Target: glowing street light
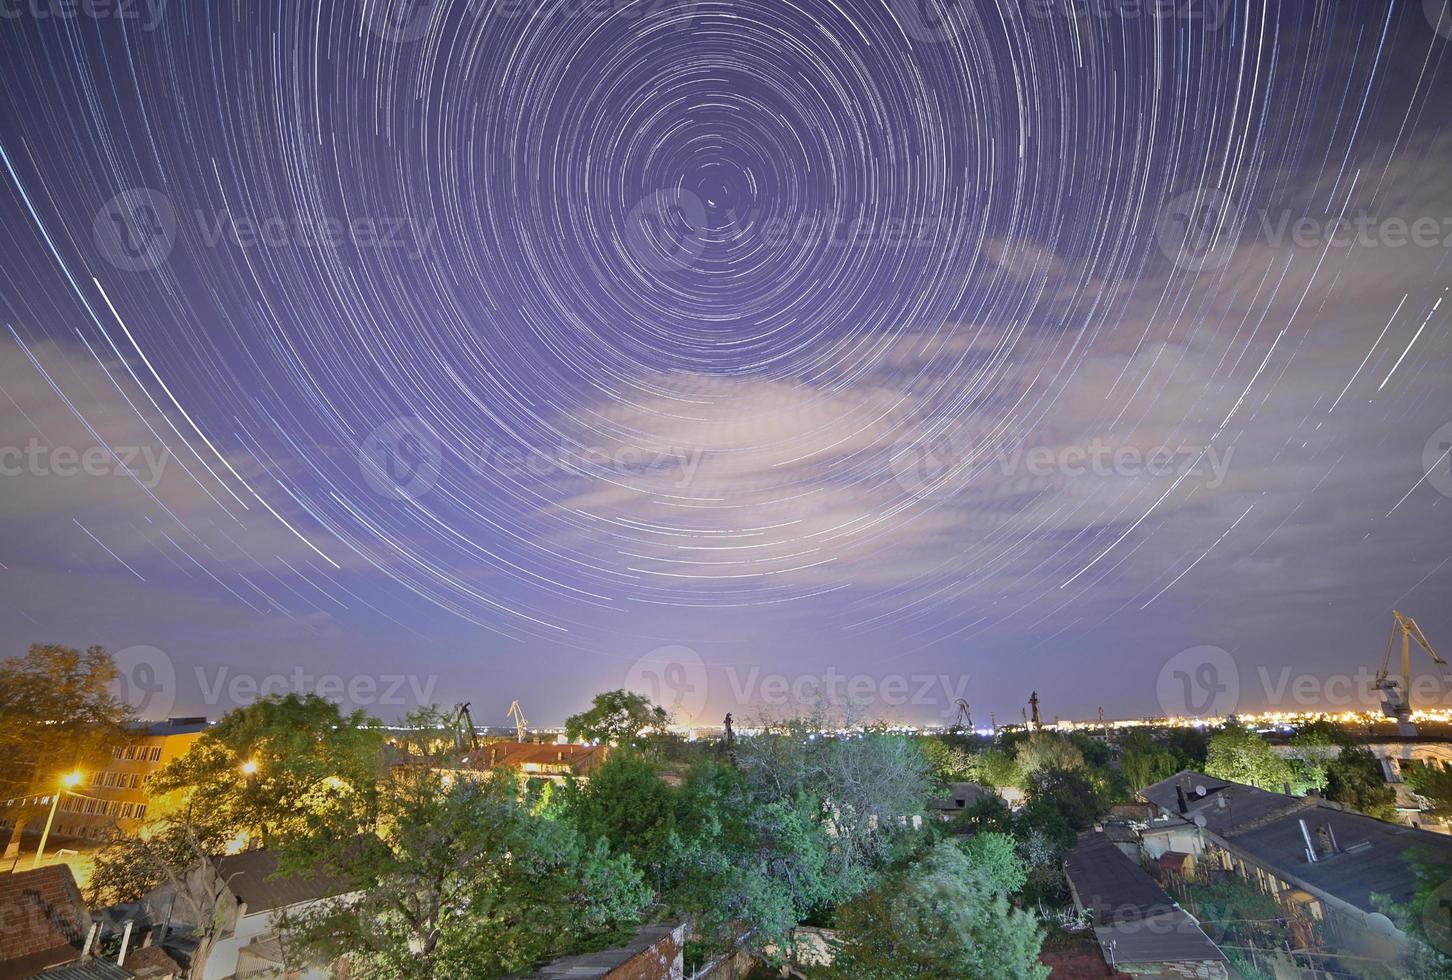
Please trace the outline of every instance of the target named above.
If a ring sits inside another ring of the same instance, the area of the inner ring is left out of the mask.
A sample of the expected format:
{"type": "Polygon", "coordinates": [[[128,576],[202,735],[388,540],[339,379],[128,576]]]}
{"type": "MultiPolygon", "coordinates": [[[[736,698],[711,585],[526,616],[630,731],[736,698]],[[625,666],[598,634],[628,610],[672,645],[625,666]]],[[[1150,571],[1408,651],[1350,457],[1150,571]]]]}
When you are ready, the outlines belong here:
{"type": "Polygon", "coordinates": [[[241,766],[241,770],[244,775],[248,776],[252,776],[256,774],[259,768],[257,763],[253,760],[248,759],[241,766]]]}
{"type": "Polygon", "coordinates": [[[54,795],[52,805],[32,865],[32,869],[39,867],[57,810],[60,798],[68,791],[81,783],[83,775],[77,770],[64,775],[61,780],[61,790],[54,795]]]}

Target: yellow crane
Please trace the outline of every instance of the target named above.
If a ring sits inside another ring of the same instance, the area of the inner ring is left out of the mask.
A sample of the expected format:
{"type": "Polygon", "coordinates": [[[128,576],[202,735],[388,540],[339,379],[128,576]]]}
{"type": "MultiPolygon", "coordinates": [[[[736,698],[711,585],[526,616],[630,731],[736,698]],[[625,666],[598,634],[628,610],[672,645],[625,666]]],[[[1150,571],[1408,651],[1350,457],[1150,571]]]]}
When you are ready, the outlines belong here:
{"type": "Polygon", "coordinates": [[[1393,610],[1394,622],[1382,666],[1377,675],[1375,686],[1384,693],[1383,713],[1406,723],[1410,716],[1409,692],[1411,671],[1410,658],[1411,643],[1413,639],[1439,665],[1445,666],[1447,661],[1437,654],[1420,628],[1412,618],[1393,610]],[[1389,674],[1397,635],[1401,635],[1401,673],[1399,677],[1393,677],[1389,674]]]}

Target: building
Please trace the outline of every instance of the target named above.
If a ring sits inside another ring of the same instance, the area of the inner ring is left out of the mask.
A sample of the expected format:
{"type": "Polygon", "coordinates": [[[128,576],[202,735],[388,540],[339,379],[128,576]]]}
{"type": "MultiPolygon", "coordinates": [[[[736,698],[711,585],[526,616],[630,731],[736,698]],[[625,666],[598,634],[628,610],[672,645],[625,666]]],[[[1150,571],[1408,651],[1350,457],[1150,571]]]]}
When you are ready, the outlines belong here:
{"type": "Polygon", "coordinates": [[[928,808],[939,820],[948,821],[968,809],[972,808],[984,799],[994,795],[992,791],[972,782],[955,782],[947,784],[948,796],[941,798],[936,798],[929,801],[928,808]]]}
{"type": "Polygon", "coordinates": [[[155,803],[149,791],[148,782],[152,775],[172,760],[185,754],[208,727],[206,718],[174,718],[133,729],[124,743],[115,746],[110,762],[104,770],[89,774],[81,787],[64,795],[57,808],[53,833],[63,837],[104,839],[118,831],[124,834],[134,833],[149,816],[155,817],[155,803]]]}
{"type": "Polygon", "coordinates": [[[1076,907],[1088,916],[1106,965],[1125,974],[1142,977],[1179,977],[1223,980],[1229,976],[1227,960],[1191,915],[1175,903],[1153,878],[1101,832],[1084,833],[1065,859],[1065,872],[1076,907]]]}
{"type": "Polygon", "coordinates": [[[483,771],[505,768],[514,770],[526,777],[562,781],[568,777],[587,778],[603,764],[609,752],[605,745],[552,744],[502,741],[484,744],[468,753],[466,768],[483,771]]]}
{"type": "Polygon", "coordinates": [[[35,869],[0,875],[0,980],[14,980],[33,976],[45,970],[79,962],[90,931],[91,919],[69,867],[65,865],[51,865],[35,869]]]}
{"type": "Polygon", "coordinates": [[[683,955],[687,929],[685,921],[640,927],[629,942],[617,948],[563,957],[528,975],[524,980],[682,980],[684,973],[683,955]]]}
{"type": "Polygon", "coordinates": [[[1180,835],[1173,850],[1194,854],[1197,874],[1232,873],[1280,901],[1290,916],[1312,925],[1324,946],[1348,954],[1391,962],[1400,954],[1408,940],[1379,909],[1373,896],[1383,896],[1401,905],[1417,902],[1418,863],[1452,864],[1452,838],[1375,819],[1313,796],[1297,798],[1184,770],[1139,792],[1171,826],[1195,828],[1180,835]]]}

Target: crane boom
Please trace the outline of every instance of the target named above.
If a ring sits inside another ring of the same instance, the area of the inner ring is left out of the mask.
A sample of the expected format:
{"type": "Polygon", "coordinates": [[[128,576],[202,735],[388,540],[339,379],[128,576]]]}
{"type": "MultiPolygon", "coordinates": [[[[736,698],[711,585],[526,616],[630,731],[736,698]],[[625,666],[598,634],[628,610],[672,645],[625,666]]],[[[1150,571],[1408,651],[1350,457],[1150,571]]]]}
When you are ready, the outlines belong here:
{"type": "Polygon", "coordinates": [[[1411,709],[1409,701],[1411,644],[1414,639],[1436,664],[1445,666],[1447,662],[1436,652],[1415,620],[1393,609],[1394,621],[1381,668],[1376,679],[1376,687],[1386,693],[1386,703],[1383,707],[1384,713],[1392,717],[1409,718],[1411,709]],[[1401,673],[1399,678],[1392,678],[1390,674],[1393,653],[1398,635],[1401,637],[1401,673]]]}
{"type": "Polygon", "coordinates": [[[514,721],[516,729],[517,741],[522,742],[525,740],[526,731],[528,722],[522,711],[519,701],[517,699],[512,702],[508,712],[508,717],[514,721]]]}

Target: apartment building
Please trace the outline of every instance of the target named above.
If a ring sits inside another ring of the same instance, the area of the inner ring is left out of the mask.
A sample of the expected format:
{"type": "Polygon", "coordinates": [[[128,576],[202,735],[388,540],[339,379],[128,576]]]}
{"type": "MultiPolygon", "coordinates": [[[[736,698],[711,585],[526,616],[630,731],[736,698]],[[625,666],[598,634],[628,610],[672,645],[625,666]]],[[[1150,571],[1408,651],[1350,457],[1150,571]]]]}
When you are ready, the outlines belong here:
{"type": "Polygon", "coordinates": [[[63,837],[103,839],[115,832],[134,833],[149,816],[156,816],[148,784],[152,775],[172,760],[185,754],[207,728],[207,719],[199,717],[171,719],[133,729],[126,740],[114,748],[110,762],[104,770],[88,774],[80,786],[63,796],[58,806],[53,833],[63,837]]]}

